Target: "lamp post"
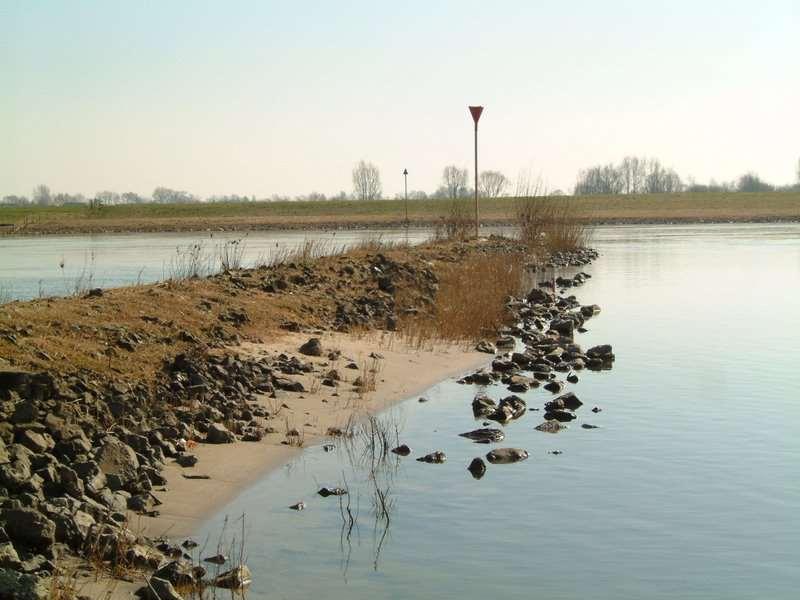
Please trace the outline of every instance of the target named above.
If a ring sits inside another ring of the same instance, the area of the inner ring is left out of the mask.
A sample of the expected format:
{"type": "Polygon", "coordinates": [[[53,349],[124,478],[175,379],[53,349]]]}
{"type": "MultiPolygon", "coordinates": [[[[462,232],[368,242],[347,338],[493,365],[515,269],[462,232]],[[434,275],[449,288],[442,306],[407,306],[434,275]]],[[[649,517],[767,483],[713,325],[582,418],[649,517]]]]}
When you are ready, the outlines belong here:
{"type": "Polygon", "coordinates": [[[407,180],[408,172],[406,168],[403,172],[404,178],[404,187],[405,209],[405,226],[407,230],[409,226],[408,211],[408,193],[407,180]]]}
{"type": "Polygon", "coordinates": [[[474,158],[475,180],[474,195],[475,193],[475,233],[477,239],[479,236],[479,219],[478,196],[478,123],[484,107],[482,106],[470,106],[468,107],[474,122],[474,158]]]}

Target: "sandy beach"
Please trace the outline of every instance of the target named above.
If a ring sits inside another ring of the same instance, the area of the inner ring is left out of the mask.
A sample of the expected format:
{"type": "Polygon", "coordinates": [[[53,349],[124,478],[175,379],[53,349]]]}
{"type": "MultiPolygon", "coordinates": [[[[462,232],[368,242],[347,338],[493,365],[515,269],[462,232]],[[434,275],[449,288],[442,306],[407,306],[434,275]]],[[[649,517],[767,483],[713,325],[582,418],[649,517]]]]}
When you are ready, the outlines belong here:
{"type": "Polygon", "coordinates": [[[362,336],[326,332],[317,334],[326,353],[339,350],[341,357],[335,361],[322,357],[302,356],[296,349],[310,337],[306,334],[290,334],[265,344],[246,344],[238,348],[240,352],[257,356],[294,355],[324,368],[335,368],[343,377],[338,387],[314,386],[312,374],[299,377],[309,392],[281,392],[277,399],[261,396],[257,401],[272,410],[278,407],[278,415],[267,423],[278,430],[260,442],[237,442],[233,444],[199,444],[191,451],[200,459],[195,467],[185,470],[170,460],[163,472],[169,482],[165,491],[155,493],[160,501],[159,516],[152,518],[130,514],[133,529],[149,537],[166,536],[177,540],[191,535],[206,519],[271,470],[283,466],[308,446],[324,440],[329,427],[342,427],[352,415],[378,410],[419,394],[436,383],[488,363],[488,355],[466,350],[456,345],[440,345],[422,350],[412,347],[393,333],[372,333],[362,336]],[[352,381],[364,374],[364,366],[375,369],[375,389],[360,395],[353,390],[352,381]],[[292,429],[297,429],[302,446],[287,445],[285,432],[292,429]],[[187,479],[184,475],[207,475],[210,479],[187,479]],[[360,369],[347,369],[346,364],[356,364],[360,369]]]}

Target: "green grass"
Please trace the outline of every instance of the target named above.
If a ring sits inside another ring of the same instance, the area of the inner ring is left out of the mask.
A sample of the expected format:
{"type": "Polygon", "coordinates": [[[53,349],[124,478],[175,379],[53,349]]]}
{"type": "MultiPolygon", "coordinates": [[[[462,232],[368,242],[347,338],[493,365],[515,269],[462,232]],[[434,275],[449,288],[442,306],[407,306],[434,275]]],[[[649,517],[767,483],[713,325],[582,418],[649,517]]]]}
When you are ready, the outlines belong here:
{"type": "MultiPolygon", "coordinates": [[[[122,222],[147,222],[151,225],[161,222],[167,227],[171,221],[256,219],[255,225],[267,223],[272,220],[279,224],[283,222],[321,221],[347,223],[349,219],[362,222],[373,219],[377,222],[401,222],[404,217],[404,202],[400,200],[360,201],[296,201],[201,204],[152,204],[111,206],[96,210],[81,206],[51,207],[0,207],[0,223],[19,225],[33,221],[33,228],[40,224],[88,227],[113,221],[117,229],[122,222]]],[[[771,192],[767,193],[691,193],[630,196],[587,196],[570,198],[579,216],[590,221],[666,219],[730,219],[800,218],[800,192],[771,192]]],[[[448,212],[450,203],[446,200],[409,200],[409,216],[412,221],[434,221],[448,212]]],[[[491,200],[481,199],[481,217],[486,220],[509,221],[514,217],[514,201],[511,197],[491,200]]],[[[471,208],[472,200],[465,200],[465,205],[471,208]]]]}

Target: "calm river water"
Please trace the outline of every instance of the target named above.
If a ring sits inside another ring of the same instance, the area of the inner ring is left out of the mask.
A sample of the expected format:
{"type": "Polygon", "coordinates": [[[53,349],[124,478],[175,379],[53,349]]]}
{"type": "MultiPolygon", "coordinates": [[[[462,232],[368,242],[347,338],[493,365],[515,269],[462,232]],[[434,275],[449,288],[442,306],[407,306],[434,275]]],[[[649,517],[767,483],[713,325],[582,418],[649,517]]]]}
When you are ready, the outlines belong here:
{"type": "Polygon", "coordinates": [[[397,229],[376,230],[311,231],[269,231],[244,233],[146,233],[95,235],[43,236],[0,236],[0,301],[35,298],[42,296],[62,296],[93,287],[107,288],[153,282],[166,279],[184,262],[190,248],[199,245],[202,268],[218,271],[220,250],[228,242],[240,240],[242,266],[248,266],[269,261],[274,255],[302,247],[306,240],[319,241],[319,249],[330,251],[349,246],[364,240],[403,241],[418,243],[432,236],[431,229],[412,229],[407,233],[397,229]]]}
{"type": "MultiPolygon", "coordinates": [[[[411,399],[382,417],[400,428],[400,438],[415,450],[411,458],[391,460],[376,476],[392,501],[389,524],[375,518],[368,472],[339,445],[333,453],[310,447],[297,461],[259,481],[205,525],[198,538],[216,540],[226,514],[234,521],[245,513],[247,562],[256,575],[248,598],[372,598],[712,599],[796,598],[800,584],[800,391],[797,340],[800,335],[800,225],[728,225],[722,226],[618,227],[598,229],[593,242],[603,255],[589,270],[594,277],[576,293],[584,303],[600,303],[604,312],[588,322],[589,331],[578,339],[585,346],[612,342],[618,359],[612,371],[584,374],[573,388],[585,404],[570,429],[555,435],[534,431],[542,415],[533,411],[508,427],[505,445],[527,448],[532,458],[516,465],[490,465],[484,479],[475,481],[465,469],[471,459],[489,450],[456,435],[476,427],[469,406],[476,389],[446,381],[427,391],[427,404],[411,399]],[[316,496],[318,487],[340,485],[346,479],[358,518],[349,540],[343,533],[338,498],[316,496]],[[436,449],[444,449],[449,460],[444,465],[426,465],[412,458],[436,449]],[[300,499],[308,504],[304,512],[287,510],[300,499]],[[600,425],[600,429],[582,430],[580,423],[600,425]],[[605,409],[597,415],[589,411],[594,404],[605,409]]],[[[529,407],[540,407],[551,395],[540,389],[525,394],[529,407]]],[[[488,390],[496,399],[507,393],[499,388],[488,390]]]]}

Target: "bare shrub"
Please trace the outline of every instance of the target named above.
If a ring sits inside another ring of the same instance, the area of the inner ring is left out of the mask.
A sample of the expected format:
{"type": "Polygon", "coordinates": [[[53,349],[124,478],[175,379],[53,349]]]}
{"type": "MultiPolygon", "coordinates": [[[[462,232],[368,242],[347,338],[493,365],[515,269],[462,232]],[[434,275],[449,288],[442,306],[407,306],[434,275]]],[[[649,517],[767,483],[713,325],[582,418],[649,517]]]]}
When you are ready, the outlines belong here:
{"type": "Polygon", "coordinates": [[[446,240],[464,240],[473,236],[475,224],[474,217],[471,213],[468,201],[461,199],[450,199],[446,215],[440,217],[435,227],[434,234],[434,239],[439,241],[446,240]]]}
{"type": "Polygon", "coordinates": [[[241,268],[246,247],[244,238],[224,241],[218,244],[217,251],[220,269],[223,271],[237,270],[241,268]]]}

